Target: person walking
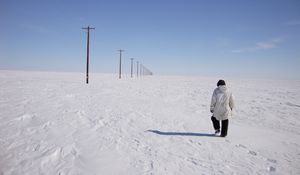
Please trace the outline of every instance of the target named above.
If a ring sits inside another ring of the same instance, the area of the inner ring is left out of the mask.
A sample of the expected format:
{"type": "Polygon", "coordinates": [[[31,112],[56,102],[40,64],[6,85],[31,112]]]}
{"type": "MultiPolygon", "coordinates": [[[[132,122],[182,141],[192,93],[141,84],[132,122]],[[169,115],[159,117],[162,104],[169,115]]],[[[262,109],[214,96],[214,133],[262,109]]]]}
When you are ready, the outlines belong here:
{"type": "Polygon", "coordinates": [[[234,107],[234,102],[232,94],[227,88],[224,80],[219,80],[217,83],[217,88],[214,90],[211,101],[210,110],[213,114],[211,118],[215,132],[216,135],[220,135],[221,137],[225,137],[227,136],[228,126],[229,123],[228,118],[232,115],[232,111],[234,107]],[[221,132],[220,129],[220,121],[221,123],[221,132]]]}

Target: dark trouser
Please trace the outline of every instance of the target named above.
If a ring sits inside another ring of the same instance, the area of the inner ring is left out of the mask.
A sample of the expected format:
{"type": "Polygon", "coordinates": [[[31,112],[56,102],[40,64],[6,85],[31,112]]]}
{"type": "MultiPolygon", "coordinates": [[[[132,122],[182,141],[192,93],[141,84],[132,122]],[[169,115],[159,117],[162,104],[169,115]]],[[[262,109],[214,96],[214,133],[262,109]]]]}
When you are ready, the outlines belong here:
{"type": "MultiPolygon", "coordinates": [[[[227,118],[226,120],[222,120],[221,136],[225,137],[226,135],[227,137],[228,126],[229,122],[227,118]]],[[[219,130],[220,128],[220,122],[213,116],[212,115],[211,119],[213,123],[214,128],[215,130],[219,130]]]]}

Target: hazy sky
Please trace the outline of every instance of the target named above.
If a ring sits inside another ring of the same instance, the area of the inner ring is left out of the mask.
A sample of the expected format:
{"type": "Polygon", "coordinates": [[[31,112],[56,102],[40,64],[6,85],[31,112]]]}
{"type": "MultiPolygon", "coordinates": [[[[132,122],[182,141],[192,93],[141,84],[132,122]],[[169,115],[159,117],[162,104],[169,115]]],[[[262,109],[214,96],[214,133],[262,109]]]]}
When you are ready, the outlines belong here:
{"type": "Polygon", "coordinates": [[[86,33],[81,28],[90,25],[97,29],[91,32],[90,45],[90,72],[97,72],[114,73],[118,71],[118,54],[117,50],[121,48],[125,50],[123,60],[124,73],[129,73],[131,57],[141,62],[156,74],[193,75],[231,76],[261,78],[293,78],[300,79],[300,0],[166,0],[98,0],[93,1],[83,0],[79,1],[73,0],[0,0],[0,69],[40,70],[51,71],[85,71],[86,57],[86,33]]]}

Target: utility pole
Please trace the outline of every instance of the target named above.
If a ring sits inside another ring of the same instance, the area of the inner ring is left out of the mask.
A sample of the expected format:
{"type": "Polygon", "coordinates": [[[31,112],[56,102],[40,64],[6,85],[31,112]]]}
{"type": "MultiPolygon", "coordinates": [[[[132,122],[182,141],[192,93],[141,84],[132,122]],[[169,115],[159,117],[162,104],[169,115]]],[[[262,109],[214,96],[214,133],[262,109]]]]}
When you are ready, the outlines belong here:
{"type": "Polygon", "coordinates": [[[144,65],[140,64],[140,76],[142,76],[142,66],[144,65]]]}
{"type": "Polygon", "coordinates": [[[131,58],[131,79],[133,76],[133,59],[135,58],[131,58]]]}
{"type": "Polygon", "coordinates": [[[137,61],[137,76],[138,78],[139,70],[139,61],[137,61]]]}
{"type": "Polygon", "coordinates": [[[90,30],[93,30],[96,29],[89,26],[87,28],[83,28],[81,29],[87,30],[87,58],[86,73],[86,84],[88,84],[89,80],[89,34],[90,30]]]}
{"type": "Polygon", "coordinates": [[[119,79],[121,79],[121,62],[122,52],[124,52],[124,50],[120,49],[118,50],[116,50],[120,52],[119,66],[119,79]]]}

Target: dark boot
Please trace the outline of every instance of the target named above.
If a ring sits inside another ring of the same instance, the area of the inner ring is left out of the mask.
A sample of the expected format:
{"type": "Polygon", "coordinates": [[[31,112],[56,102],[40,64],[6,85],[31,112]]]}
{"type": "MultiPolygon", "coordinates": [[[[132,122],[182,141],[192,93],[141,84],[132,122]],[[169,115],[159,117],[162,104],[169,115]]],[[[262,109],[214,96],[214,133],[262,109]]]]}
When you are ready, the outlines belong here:
{"type": "Polygon", "coordinates": [[[220,123],[213,115],[211,118],[213,125],[214,128],[216,132],[219,131],[220,131],[220,123]]]}
{"type": "Polygon", "coordinates": [[[221,136],[222,137],[226,137],[227,136],[228,126],[229,122],[227,118],[226,120],[222,120],[221,136]]]}

